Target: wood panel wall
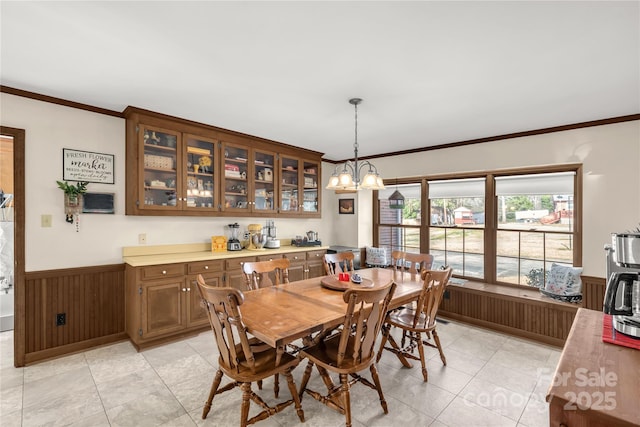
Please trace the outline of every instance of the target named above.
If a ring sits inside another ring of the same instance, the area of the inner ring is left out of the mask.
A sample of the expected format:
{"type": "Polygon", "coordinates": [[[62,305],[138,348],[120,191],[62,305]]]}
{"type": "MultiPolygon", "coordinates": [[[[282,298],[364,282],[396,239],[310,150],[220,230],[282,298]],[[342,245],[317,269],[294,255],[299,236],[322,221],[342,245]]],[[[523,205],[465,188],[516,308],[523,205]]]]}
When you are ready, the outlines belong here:
{"type": "Polygon", "coordinates": [[[594,310],[601,311],[603,310],[604,297],[606,286],[606,280],[602,278],[587,276],[581,276],[583,288],[583,307],[594,310]]]}
{"type": "Polygon", "coordinates": [[[579,305],[571,304],[564,304],[512,297],[498,293],[484,292],[456,286],[448,286],[448,294],[441,304],[439,312],[441,316],[465,322],[538,341],[555,346],[562,346],[570,330],[579,305]]]}
{"type": "Polygon", "coordinates": [[[125,339],[124,292],[125,287],[124,264],[32,272],[25,273],[25,362],[28,363],[86,349],[98,345],[125,339]],[[66,313],[66,325],[56,327],[56,315],[60,313],[66,313]]]}

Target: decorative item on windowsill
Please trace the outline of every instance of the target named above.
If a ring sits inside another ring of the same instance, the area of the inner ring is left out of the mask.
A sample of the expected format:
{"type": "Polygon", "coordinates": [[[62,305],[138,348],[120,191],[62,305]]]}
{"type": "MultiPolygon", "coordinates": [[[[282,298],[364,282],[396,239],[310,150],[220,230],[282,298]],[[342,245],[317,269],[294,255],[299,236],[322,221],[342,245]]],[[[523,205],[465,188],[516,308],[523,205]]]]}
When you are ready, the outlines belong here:
{"type": "Polygon", "coordinates": [[[361,188],[375,190],[381,190],[385,188],[382,178],[379,175],[375,166],[368,161],[364,161],[359,164],[358,158],[357,109],[358,105],[363,101],[359,98],[351,98],[348,103],[354,105],[355,111],[355,131],[354,154],[354,161],[349,160],[344,163],[340,171],[337,169],[341,166],[336,166],[334,172],[330,178],[326,189],[340,191],[356,191],[361,188]],[[369,168],[361,181],[360,174],[365,167],[369,168]]]}
{"type": "Polygon", "coordinates": [[[66,222],[73,224],[75,219],[76,227],[76,231],[79,232],[79,214],[82,209],[82,197],[85,192],[86,194],[88,182],[78,182],[74,185],[64,181],[56,181],[59,188],[64,191],[64,202],[66,218],[66,222]]]}
{"type": "Polygon", "coordinates": [[[405,197],[398,191],[397,182],[397,178],[396,180],[396,189],[388,199],[389,201],[389,208],[392,209],[403,209],[405,205],[405,197]]]}

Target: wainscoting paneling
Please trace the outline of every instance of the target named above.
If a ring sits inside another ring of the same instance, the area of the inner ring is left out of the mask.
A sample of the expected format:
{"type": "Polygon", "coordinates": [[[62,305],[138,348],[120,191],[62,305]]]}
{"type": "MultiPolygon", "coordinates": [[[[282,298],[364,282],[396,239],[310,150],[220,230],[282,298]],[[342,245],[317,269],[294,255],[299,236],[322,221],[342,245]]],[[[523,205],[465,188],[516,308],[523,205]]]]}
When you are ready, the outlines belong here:
{"type": "Polygon", "coordinates": [[[440,307],[439,315],[445,317],[520,336],[557,346],[562,346],[569,332],[579,305],[540,300],[532,295],[529,299],[516,297],[495,292],[480,291],[459,286],[450,285],[447,290],[447,294],[440,307]]]}
{"type": "Polygon", "coordinates": [[[25,358],[27,363],[89,348],[93,346],[126,338],[124,310],[124,264],[32,272],[25,273],[25,294],[26,298],[25,311],[25,358]],[[56,327],[56,316],[60,313],[66,313],[66,325],[56,327]]]}
{"type": "Polygon", "coordinates": [[[581,276],[583,288],[583,307],[586,308],[599,311],[603,310],[604,297],[606,286],[606,279],[602,278],[587,276],[581,276]]]}

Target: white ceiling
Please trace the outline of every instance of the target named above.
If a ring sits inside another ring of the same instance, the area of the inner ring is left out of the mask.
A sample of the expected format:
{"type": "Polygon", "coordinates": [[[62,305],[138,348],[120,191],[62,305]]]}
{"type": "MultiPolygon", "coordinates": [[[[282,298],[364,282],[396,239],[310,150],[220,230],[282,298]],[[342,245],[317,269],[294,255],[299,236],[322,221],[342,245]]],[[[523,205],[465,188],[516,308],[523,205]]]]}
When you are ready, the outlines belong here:
{"type": "Polygon", "coordinates": [[[1,38],[0,78],[2,85],[118,111],[131,105],[323,152],[328,160],[353,157],[354,111],[347,99],[360,96],[358,137],[361,157],[630,114],[640,113],[640,9],[638,1],[464,2],[204,2],[10,2],[0,2],[1,38]]]}

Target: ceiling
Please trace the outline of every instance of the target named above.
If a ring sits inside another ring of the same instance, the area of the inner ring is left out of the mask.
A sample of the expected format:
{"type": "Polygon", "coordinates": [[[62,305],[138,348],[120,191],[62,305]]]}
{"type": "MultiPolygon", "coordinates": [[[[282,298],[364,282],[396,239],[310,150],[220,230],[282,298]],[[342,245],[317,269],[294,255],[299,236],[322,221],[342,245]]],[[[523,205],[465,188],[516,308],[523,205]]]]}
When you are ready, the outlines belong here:
{"type": "Polygon", "coordinates": [[[364,99],[358,110],[358,138],[361,157],[640,113],[640,3],[636,1],[464,2],[265,2],[170,2],[4,2],[0,2],[1,30],[0,80],[2,85],[120,112],[130,105],[319,151],[330,161],[353,157],[354,110],[347,100],[356,96],[364,99]]]}

